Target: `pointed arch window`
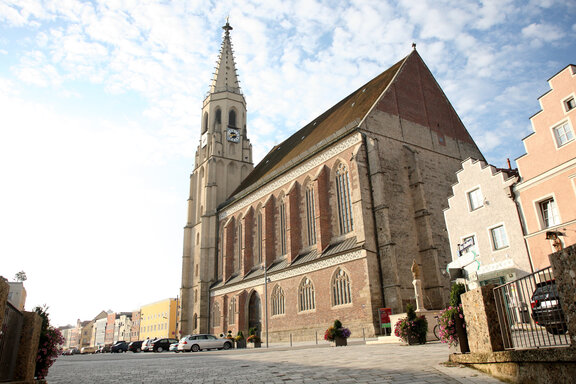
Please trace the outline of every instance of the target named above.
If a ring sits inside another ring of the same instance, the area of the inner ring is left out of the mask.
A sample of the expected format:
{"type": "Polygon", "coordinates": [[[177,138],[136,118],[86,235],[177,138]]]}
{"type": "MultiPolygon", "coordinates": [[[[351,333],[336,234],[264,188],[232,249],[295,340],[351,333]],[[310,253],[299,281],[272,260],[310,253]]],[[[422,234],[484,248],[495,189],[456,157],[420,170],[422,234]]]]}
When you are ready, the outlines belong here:
{"type": "Polygon", "coordinates": [[[220,326],[220,308],[219,303],[215,302],[213,306],[212,315],[212,322],[213,326],[220,326]]]}
{"type": "Polygon", "coordinates": [[[283,289],[278,285],[276,285],[273,290],[271,299],[272,303],[272,316],[285,314],[285,298],[283,289]]]}
{"type": "Polygon", "coordinates": [[[312,245],[316,243],[316,229],[315,216],[316,218],[315,209],[315,198],[314,189],[312,183],[309,183],[306,189],[306,193],[305,197],[306,201],[307,225],[307,233],[308,245],[312,245]]]}
{"type": "Polygon", "coordinates": [[[236,256],[234,262],[234,270],[238,270],[240,262],[240,260],[242,256],[242,246],[243,226],[241,220],[238,221],[237,236],[237,251],[236,256]]]}
{"type": "Polygon", "coordinates": [[[256,227],[256,245],[255,249],[256,259],[256,264],[258,264],[262,263],[263,255],[262,256],[263,248],[262,250],[263,232],[263,225],[262,212],[259,210],[257,214],[256,227]]]}
{"type": "Polygon", "coordinates": [[[349,180],[349,174],[348,170],[344,164],[340,164],[336,172],[336,189],[338,205],[338,212],[340,233],[343,234],[347,233],[353,230],[353,224],[350,193],[349,180]]]}
{"type": "Polygon", "coordinates": [[[350,281],[349,277],[345,271],[339,268],[334,275],[332,281],[331,285],[332,293],[332,300],[333,306],[348,304],[352,302],[351,290],[350,281]]]}
{"type": "Polygon", "coordinates": [[[217,108],[215,112],[215,125],[217,125],[221,124],[222,117],[222,113],[220,108],[217,108]]]}
{"type": "Polygon", "coordinates": [[[204,113],[204,116],[202,128],[202,133],[206,132],[208,129],[208,113],[204,113]]]}
{"type": "Polygon", "coordinates": [[[298,292],[299,292],[299,311],[307,311],[315,309],[315,293],[313,284],[311,280],[307,277],[302,280],[300,284],[298,292]]]}
{"type": "Polygon", "coordinates": [[[235,324],[236,304],[236,299],[233,297],[230,301],[228,311],[228,325],[233,325],[235,324]]]}
{"type": "Polygon", "coordinates": [[[236,114],[235,110],[230,110],[229,112],[229,116],[228,125],[231,127],[236,127],[236,114]]]}
{"type": "Polygon", "coordinates": [[[287,252],[287,228],[286,211],[286,207],[285,200],[283,197],[280,202],[279,210],[280,220],[280,247],[281,255],[285,255],[287,252]]]}

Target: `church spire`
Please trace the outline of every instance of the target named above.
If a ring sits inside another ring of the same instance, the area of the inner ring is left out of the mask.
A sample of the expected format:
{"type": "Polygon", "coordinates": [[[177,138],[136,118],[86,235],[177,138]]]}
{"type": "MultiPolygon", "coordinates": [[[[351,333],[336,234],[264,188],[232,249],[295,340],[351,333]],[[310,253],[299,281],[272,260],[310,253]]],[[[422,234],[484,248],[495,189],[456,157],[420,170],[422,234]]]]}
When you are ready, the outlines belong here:
{"type": "Polygon", "coordinates": [[[231,41],[230,38],[230,31],[233,29],[227,18],[226,25],[221,28],[225,31],[221,49],[213,79],[211,84],[209,93],[213,94],[226,91],[242,95],[239,84],[238,77],[236,70],[231,41]]]}

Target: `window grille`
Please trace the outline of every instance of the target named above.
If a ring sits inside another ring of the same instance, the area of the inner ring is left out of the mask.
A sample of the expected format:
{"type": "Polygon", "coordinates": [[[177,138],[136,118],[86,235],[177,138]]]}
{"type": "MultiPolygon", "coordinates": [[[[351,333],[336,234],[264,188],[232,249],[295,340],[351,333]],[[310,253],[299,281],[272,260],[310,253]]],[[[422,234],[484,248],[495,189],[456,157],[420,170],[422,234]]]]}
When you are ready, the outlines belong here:
{"type": "Polygon", "coordinates": [[[315,209],[315,196],[313,187],[310,183],[306,190],[306,201],[307,223],[307,229],[308,245],[312,245],[316,243],[316,229],[315,216],[316,218],[315,209]]]}
{"type": "Polygon", "coordinates": [[[335,274],[332,283],[332,288],[333,306],[348,304],[352,302],[351,290],[350,285],[350,281],[348,276],[343,269],[339,269],[335,274]]]}
{"type": "Polygon", "coordinates": [[[284,292],[281,287],[277,285],[277,286],[274,287],[272,294],[272,315],[278,315],[285,314],[285,299],[284,292]]]}
{"type": "Polygon", "coordinates": [[[345,234],[353,230],[353,224],[350,193],[349,182],[349,174],[345,164],[340,164],[336,172],[336,183],[338,206],[338,213],[340,229],[341,234],[345,234]]]}
{"type": "Polygon", "coordinates": [[[299,289],[299,311],[306,311],[315,309],[315,296],[314,287],[311,280],[307,278],[304,278],[301,283],[299,289]]]}

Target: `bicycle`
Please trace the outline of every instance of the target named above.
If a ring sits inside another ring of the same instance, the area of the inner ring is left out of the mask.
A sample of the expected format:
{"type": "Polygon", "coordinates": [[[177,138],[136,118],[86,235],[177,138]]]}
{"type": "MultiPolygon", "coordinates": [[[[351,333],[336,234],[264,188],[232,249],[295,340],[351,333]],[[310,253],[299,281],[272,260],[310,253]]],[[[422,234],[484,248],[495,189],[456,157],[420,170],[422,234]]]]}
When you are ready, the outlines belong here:
{"type": "Polygon", "coordinates": [[[436,339],[436,340],[440,340],[440,329],[439,316],[434,316],[436,320],[437,324],[434,326],[433,330],[433,334],[436,339]]]}

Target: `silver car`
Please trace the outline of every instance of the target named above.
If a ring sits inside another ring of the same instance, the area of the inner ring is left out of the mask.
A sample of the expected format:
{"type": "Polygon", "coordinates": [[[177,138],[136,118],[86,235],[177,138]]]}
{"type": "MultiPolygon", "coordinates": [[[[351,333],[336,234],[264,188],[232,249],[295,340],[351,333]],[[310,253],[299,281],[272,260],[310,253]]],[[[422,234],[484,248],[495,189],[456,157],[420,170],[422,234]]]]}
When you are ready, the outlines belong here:
{"type": "Polygon", "coordinates": [[[225,338],[217,338],[216,336],[209,334],[198,334],[194,335],[187,335],[181,338],[178,345],[178,351],[191,352],[189,351],[197,352],[201,350],[214,349],[225,349],[225,350],[233,348],[233,341],[225,338]]]}

